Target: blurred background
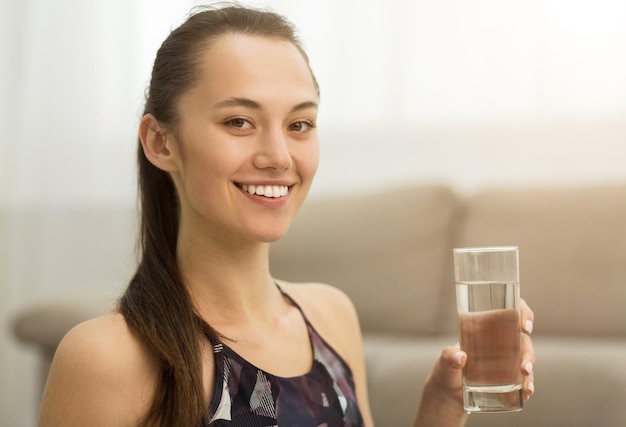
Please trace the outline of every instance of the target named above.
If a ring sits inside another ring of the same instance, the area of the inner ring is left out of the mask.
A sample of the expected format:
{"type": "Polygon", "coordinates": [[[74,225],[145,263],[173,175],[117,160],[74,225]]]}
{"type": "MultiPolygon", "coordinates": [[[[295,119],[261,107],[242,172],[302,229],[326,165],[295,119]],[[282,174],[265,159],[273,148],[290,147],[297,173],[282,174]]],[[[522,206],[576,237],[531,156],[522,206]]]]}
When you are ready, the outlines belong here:
{"type": "MultiPolygon", "coordinates": [[[[626,3],[621,0],[314,0],[243,1],[253,6],[266,6],[288,16],[298,27],[323,92],[319,125],[323,159],[310,197],[362,192],[404,183],[445,183],[466,194],[491,186],[565,186],[626,181],[626,3]]],[[[24,304],[88,290],[114,295],[124,286],[133,269],[132,215],[136,195],[135,168],[136,130],[155,52],[170,30],[182,22],[193,7],[204,2],[176,0],[0,0],[0,117],[2,133],[0,147],[0,426],[34,426],[38,400],[37,353],[13,339],[9,320],[24,304]],[[129,225],[107,222],[106,211],[129,211],[129,225]],[[102,220],[79,221],[80,212],[103,212],[102,220]],[[90,238],[96,228],[100,237],[90,238]]]]}

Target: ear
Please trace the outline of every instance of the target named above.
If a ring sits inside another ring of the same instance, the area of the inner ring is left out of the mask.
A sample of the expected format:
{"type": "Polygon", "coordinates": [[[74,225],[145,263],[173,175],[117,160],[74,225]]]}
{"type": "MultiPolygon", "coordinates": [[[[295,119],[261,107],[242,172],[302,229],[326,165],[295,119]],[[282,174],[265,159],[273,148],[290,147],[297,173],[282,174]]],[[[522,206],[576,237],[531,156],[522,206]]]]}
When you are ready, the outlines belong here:
{"type": "Polygon", "coordinates": [[[156,118],[151,114],[147,114],[142,117],[139,128],[139,138],[141,142],[144,154],[149,161],[156,167],[167,172],[173,172],[178,170],[175,154],[171,148],[172,141],[168,141],[168,135],[163,129],[156,118]]]}

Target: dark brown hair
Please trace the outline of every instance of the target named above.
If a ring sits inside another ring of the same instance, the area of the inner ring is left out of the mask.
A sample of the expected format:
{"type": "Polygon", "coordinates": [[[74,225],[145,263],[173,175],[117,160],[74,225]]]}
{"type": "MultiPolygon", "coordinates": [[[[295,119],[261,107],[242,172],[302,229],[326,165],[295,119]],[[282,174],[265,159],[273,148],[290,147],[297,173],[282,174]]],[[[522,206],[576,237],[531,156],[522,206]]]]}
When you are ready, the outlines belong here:
{"type": "MultiPolygon", "coordinates": [[[[139,143],[138,154],[138,176],[140,207],[139,264],[135,274],[119,302],[119,310],[130,327],[141,339],[158,360],[160,376],[152,403],[143,422],[143,426],[184,427],[209,425],[208,403],[204,393],[200,341],[204,335],[214,341],[221,337],[195,311],[176,262],[176,245],[179,226],[179,202],[175,186],[169,174],[157,168],[147,160],[139,143]]],[[[151,113],[168,132],[175,130],[179,120],[178,105],[181,96],[195,84],[198,78],[200,58],[212,41],[228,33],[237,33],[281,39],[292,43],[299,49],[308,65],[308,58],[290,23],[279,14],[232,5],[198,9],[179,27],[170,33],[157,52],[147,93],[144,114],[151,113]]],[[[317,83],[313,77],[315,86],[319,93],[317,83]]]]}

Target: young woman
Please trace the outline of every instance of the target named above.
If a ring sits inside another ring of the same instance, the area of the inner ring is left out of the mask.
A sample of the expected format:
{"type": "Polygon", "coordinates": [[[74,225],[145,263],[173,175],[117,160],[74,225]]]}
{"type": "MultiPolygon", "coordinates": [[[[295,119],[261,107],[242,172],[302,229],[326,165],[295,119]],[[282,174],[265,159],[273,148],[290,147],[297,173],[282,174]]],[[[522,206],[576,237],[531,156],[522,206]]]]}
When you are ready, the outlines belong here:
{"type": "MultiPolygon", "coordinates": [[[[158,51],[139,132],[139,178],[141,201],[141,261],[115,312],[81,324],[69,332],[58,348],[45,391],[40,416],[40,427],[105,426],[372,426],[358,320],[350,300],[337,289],[321,284],[293,284],[273,279],[268,266],[269,243],[284,236],[305,198],[318,166],[318,138],[316,129],[319,89],[304,52],[289,23],[276,14],[233,6],[200,11],[171,33],[158,51]]],[[[465,417],[460,397],[461,371],[466,355],[454,347],[444,349],[426,385],[415,426],[463,426],[465,417]]],[[[535,357],[529,339],[525,336],[525,397],[533,392],[531,367],[535,357]]],[[[532,322],[532,312],[524,304],[523,319],[532,322]]]]}

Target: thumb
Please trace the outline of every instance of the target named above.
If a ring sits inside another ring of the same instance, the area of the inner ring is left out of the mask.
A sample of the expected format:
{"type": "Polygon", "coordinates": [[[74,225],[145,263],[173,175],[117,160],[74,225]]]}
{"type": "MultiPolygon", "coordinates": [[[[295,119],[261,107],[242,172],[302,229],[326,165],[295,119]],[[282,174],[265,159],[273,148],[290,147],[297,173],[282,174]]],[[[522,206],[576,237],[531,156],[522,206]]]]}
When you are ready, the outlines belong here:
{"type": "Polygon", "coordinates": [[[445,347],[442,351],[433,369],[433,377],[440,386],[447,389],[460,389],[462,385],[462,369],[467,360],[467,354],[459,349],[458,344],[454,346],[445,347]]]}

